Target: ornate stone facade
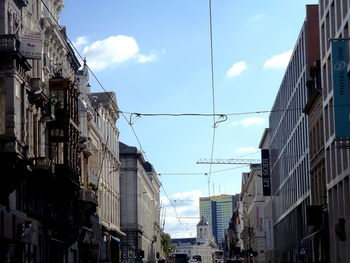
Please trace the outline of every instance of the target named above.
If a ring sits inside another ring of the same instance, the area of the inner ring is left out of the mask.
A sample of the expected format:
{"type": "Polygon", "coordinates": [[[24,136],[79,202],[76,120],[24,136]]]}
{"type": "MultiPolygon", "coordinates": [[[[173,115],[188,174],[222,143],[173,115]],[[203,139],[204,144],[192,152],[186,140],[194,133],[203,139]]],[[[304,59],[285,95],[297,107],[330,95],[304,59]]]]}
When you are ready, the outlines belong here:
{"type": "Polygon", "coordinates": [[[63,6],[63,1],[57,0],[36,1],[30,0],[5,0],[0,2],[0,108],[1,112],[0,139],[0,156],[3,164],[0,179],[0,229],[4,229],[0,234],[0,262],[77,262],[79,257],[78,245],[83,229],[90,224],[90,214],[94,212],[89,204],[88,194],[81,189],[81,173],[79,135],[78,100],[78,88],[75,74],[80,65],[67,41],[64,28],[58,25],[59,14],[63,6]]]}

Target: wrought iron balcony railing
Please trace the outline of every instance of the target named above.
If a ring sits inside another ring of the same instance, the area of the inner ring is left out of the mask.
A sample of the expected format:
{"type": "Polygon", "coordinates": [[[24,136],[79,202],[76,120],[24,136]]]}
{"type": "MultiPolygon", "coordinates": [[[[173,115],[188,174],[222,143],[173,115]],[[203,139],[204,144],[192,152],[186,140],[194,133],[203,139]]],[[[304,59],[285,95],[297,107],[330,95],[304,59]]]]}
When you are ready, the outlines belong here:
{"type": "Polygon", "coordinates": [[[5,35],[0,35],[0,52],[18,51],[19,51],[20,42],[14,34],[7,34],[5,35]]]}

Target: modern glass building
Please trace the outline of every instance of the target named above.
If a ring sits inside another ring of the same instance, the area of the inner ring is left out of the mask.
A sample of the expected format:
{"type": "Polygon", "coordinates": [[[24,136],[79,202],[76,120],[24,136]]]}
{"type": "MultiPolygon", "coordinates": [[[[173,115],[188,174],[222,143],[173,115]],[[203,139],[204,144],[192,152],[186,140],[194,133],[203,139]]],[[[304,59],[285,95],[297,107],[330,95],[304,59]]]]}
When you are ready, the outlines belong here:
{"type": "Polygon", "coordinates": [[[239,198],[239,195],[223,195],[208,197],[200,197],[200,217],[204,217],[209,223],[211,225],[212,233],[215,238],[216,243],[219,245],[224,236],[224,232],[228,225],[239,198]]]}
{"type": "Polygon", "coordinates": [[[276,262],[299,262],[298,253],[301,244],[307,246],[310,252],[311,246],[307,239],[309,234],[308,229],[306,209],[310,204],[310,194],[311,190],[310,183],[308,120],[302,109],[304,109],[307,101],[307,88],[306,83],[309,78],[309,70],[319,58],[318,46],[318,5],[306,5],[306,17],[299,34],[294,49],[274,103],[269,119],[270,137],[269,147],[270,151],[270,160],[272,187],[272,207],[274,223],[274,245],[276,262]]]}

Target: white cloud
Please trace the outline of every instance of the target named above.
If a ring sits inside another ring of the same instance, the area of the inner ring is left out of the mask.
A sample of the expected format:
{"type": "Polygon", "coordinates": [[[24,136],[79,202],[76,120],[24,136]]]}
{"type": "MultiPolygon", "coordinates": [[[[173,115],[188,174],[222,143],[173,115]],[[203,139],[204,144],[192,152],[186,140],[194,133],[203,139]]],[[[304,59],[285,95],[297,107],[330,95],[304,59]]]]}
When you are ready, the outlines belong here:
{"type": "Polygon", "coordinates": [[[244,61],[240,61],[238,62],[233,64],[229,70],[227,71],[226,76],[227,77],[231,78],[239,75],[247,69],[247,63],[244,61]]]}
{"type": "Polygon", "coordinates": [[[76,48],[80,48],[79,47],[87,44],[88,42],[88,41],[87,37],[82,36],[77,38],[75,38],[77,39],[73,41],[72,43],[76,48]]]}
{"type": "Polygon", "coordinates": [[[163,220],[162,215],[166,214],[165,215],[165,232],[170,234],[172,238],[179,237],[196,237],[196,226],[199,220],[199,198],[203,196],[201,190],[194,190],[190,192],[180,192],[176,193],[169,197],[169,198],[176,209],[176,213],[175,210],[166,196],[161,196],[162,209],[161,216],[161,224],[163,224],[163,220]]]}
{"type": "Polygon", "coordinates": [[[257,117],[251,117],[240,120],[232,122],[231,125],[232,126],[242,126],[246,127],[254,125],[260,125],[266,122],[266,120],[265,118],[257,117]]]}
{"type": "Polygon", "coordinates": [[[264,66],[262,66],[266,69],[273,68],[278,68],[283,69],[287,67],[291,56],[293,51],[291,50],[289,50],[285,52],[280,54],[275,55],[271,58],[265,61],[264,66]]]}
{"type": "Polygon", "coordinates": [[[158,58],[157,57],[155,54],[147,55],[141,55],[141,54],[137,56],[137,61],[141,63],[153,62],[154,61],[158,58]]]}
{"type": "Polygon", "coordinates": [[[235,152],[240,154],[245,153],[252,153],[257,151],[258,150],[254,147],[242,147],[237,149],[236,148],[235,152]]]}
{"type": "Polygon", "coordinates": [[[140,63],[143,63],[155,61],[158,57],[154,54],[148,55],[144,55],[139,53],[139,47],[136,41],[133,37],[122,35],[115,36],[111,36],[105,39],[97,41],[83,48],[83,56],[87,58],[88,64],[91,68],[97,71],[102,70],[108,67],[112,66],[116,66],[128,61],[133,60],[140,63]]]}
{"type": "Polygon", "coordinates": [[[253,16],[248,19],[253,22],[254,22],[262,20],[264,16],[263,14],[260,14],[253,16]]]}

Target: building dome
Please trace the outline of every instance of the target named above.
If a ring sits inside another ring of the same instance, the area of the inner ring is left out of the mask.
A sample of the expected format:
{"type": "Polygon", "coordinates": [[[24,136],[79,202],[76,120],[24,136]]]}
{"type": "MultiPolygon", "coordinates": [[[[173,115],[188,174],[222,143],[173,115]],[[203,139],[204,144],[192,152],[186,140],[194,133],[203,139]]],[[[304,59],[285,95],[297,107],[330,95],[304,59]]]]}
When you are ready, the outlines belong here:
{"type": "Polygon", "coordinates": [[[85,101],[81,98],[79,98],[78,103],[78,109],[81,110],[86,110],[87,109],[87,105],[85,101]]]}
{"type": "Polygon", "coordinates": [[[199,226],[207,226],[210,224],[204,219],[203,215],[202,217],[198,224],[196,225],[199,226]]]}

